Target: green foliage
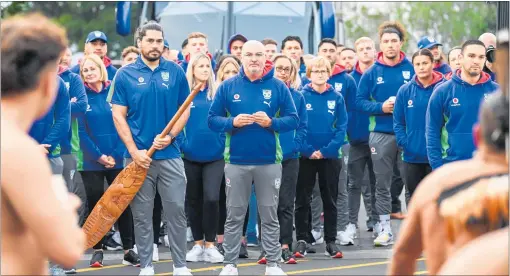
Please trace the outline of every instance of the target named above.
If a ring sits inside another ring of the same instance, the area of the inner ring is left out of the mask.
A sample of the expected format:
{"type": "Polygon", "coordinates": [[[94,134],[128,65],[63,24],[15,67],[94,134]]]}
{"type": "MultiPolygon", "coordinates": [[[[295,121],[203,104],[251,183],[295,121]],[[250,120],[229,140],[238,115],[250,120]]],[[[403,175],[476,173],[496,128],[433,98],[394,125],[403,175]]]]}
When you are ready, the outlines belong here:
{"type": "Polygon", "coordinates": [[[116,15],[115,11],[117,2],[109,2],[105,1],[97,2],[62,2],[13,2],[2,10],[2,19],[15,14],[36,11],[38,11],[54,20],[61,25],[66,28],[70,45],[75,45],[79,51],[83,51],[85,39],[89,32],[96,30],[103,31],[107,36],[109,41],[108,46],[108,54],[111,58],[118,59],[123,48],[132,45],[134,41],[133,36],[137,26],[140,6],[137,2],[132,2],[131,13],[131,35],[124,37],[119,35],[116,31],[116,15]]]}
{"type": "Polygon", "coordinates": [[[378,3],[363,3],[347,3],[343,5],[340,14],[343,18],[347,44],[352,46],[356,39],[362,36],[370,36],[377,44],[377,27],[386,20],[399,20],[407,30],[408,39],[402,49],[409,54],[417,49],[417,41],[423,36],[427,35],[433,37],[444,45],[445,51],[456,45],[460,45],[464,40],[475,39],[484,32],[495,32],[496,26],[496,5],[485,2],[387,2],[382,6],[378,3]]]}

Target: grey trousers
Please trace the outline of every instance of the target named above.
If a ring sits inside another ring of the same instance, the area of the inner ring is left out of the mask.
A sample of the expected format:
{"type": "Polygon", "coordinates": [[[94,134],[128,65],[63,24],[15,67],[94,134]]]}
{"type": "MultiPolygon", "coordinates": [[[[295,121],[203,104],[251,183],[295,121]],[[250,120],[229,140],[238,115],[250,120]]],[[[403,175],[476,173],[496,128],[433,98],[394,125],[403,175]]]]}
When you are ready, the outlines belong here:
{"type": "Polygon", "coordinates": [[[62,175],[63,173],[63,168],[64,166],[62,158],[59,156],[60,157],[50,158],[48,159],[49,161],[52,172],[52,174],[58,174],[62,175]]]}
{"type": "Polygon", "coordinates": [[[84,183],[81,179],[81,175],[76,171],[77,167],[77,163],[76,158],[73,154],[60,155],[63,162],[63,176],[69,191],[70,192],[76,195],[81,199],[82,203],[78,210],[79,220],[79,225],[82,226],[85,221],[85,219],[87,208],[87,195],[85,189],[84,183]]]}
{"type": "MultiPolygon", "coordinates": [[[[133,216],[134,224],[135,239],[140,259],[141,269],[152,265],[153,244],[154,240],[153,224],[152,220],[156,187],[160,194],[164,213],[164,219],[167,223],[167,230],[171,251],[172,258],[175,268],[186,267],[186,261],[187,245],[186,234],[187,222],[184,207],[185,203],[186,183],[186,179],[184,165],[181,158],[158,160],[153,160],[151,164],[145,181],[130,205],[133,216]]],[[[125,159],[125,164],[128,164],[133,160],[129,159],[125,159]]]]}
{"type": "Polygon", "coordinates": [[[351,223],[357,226],[360,207],[360,201],[361,195],[363,196],[364,204],[368,219],[367,224],[367,228],[373,228],[375,224],[379,219],[375,206],[375,185],[376,183],[369,145],[351,145],[349,150],[348,165],[348,169],[349,181],[348,185],[349,201],[349,219],[351,223]]]}
{"type": "Polygon", "coordinates": [[[338,194],[336,203],[337,209],[337,231],[345,231],[346,227],[349,223],[349,200],[347,188],[349,179],[348,176],[348,166],[349,150],[350,144],[346,144],[341,147],[342,153],[342,168],[340,172],[338,186],[338,194]]]}
{"type": "Polygon", "coordinates": [[[237,265],[240,249],[240,245],[239,241],[242,235],[242,229],[251,193],[251,184],[255,185],[255,192],[257,196],[257,206],[261,221],[261,232],[262,250],[266,251],[266,256],[268,264],[280,262],[281,257],[280,230],[277,212],[279,200],[279,190],[281,185],[282,169],[282,164],[258,165],[245,165],[225,164],[226,192],[226,198],[227,218],[225,223],[224,240],[223,247],[225,251],[224,263],[237,265]]]}
{"type": "Polygon", "coordinates": [[[373,164],[374,172],[376,179],[375,191],[376,201],[375,205],[377,213],[380,215],[390,215],[392,210],[392,204],[391,189],[395,163],[397,163],[398,168],[400,168],[402,163],[401,152],[397,147],[395,135],[375,132],[370,132],[369,145],[371,149],[371,157],[373,164]]]}

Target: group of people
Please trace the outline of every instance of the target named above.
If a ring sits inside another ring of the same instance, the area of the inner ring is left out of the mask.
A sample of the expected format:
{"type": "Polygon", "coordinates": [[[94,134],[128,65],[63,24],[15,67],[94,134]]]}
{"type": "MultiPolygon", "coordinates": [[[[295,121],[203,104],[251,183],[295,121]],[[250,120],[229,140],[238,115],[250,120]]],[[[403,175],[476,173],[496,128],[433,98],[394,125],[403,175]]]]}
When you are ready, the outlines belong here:
{"type": "MultiPolygon", "coordinates": [[[[433,180],[419,184],[427,175],[451,162],[470,159],[477,148],[471,133],[478,120],[480,104],[491,99],[490,94],[498,90],[491,62],[487,60],[487,47],[496,45],[495,35],[487,34],[451,49],[445,59],[440,43],[427,36],[418,42],[418,49],[409,60],[401,49],[406,39],[406,31],[399,22],[385,22],[379,26],[378,41],[381,52],[376,53],[375,41],[368,37],[358,38],[351,49],[329,38],[321,39],[316,56],[304,55],[302,40],[296,36],[287,36],[279,45],[274,39],[250,40],[239,34],[230,38],[227,54],[216,60],[208,51],[207,35],[197,32],[189,34],[181,51],[169,49],[162,27],[157,22],[147,22],[135,34],[136,45],[122,50],[122,68],[117,70],[107,56],[108,37],[101,31],[93,31],[86,37],[84,58],[72,69],[64,31],[49,21],[38,25],[23,26],[33,31],[10,39],[24,41],[51,41],[52,49],[38,45],[25,45],[27,51],[39,51],[37,56],[45,61],[37,63],[39,70],[57,63],[59,79],[52,79],[49,71],[30,72],[41,77],[30,82],[2,86],[3,124],[7,115],[16,117],[22,104],[7,106],[8,93],[29,91],[25,104],[37,104],[21,130],[13,124],[13,137],[3,138],[13,142],[12,151],[18,150],[14,138],[27,143],[26,155],[34,165],[43,166],[40,156],[27,150],[37,147],[48,156],[53,174],[63,176],[69,190],[85,199],[91,211],[104,193],[104,182],[110,185],[125,166],[132,162],[148,170],[147,178],[128,208],[120,216],[118,224],[124,256],[123,264],[141,267],[140,275],[154,275],[153,261],[158,261],[159,226],[163,220],[172,256],[174,275],[192,275],[185,262],[224,263],[221,275],[238,275],[238,258],[247,257],[246,234],[252,185],[256,194],[261,252],[257,262],[266,265],[266,275],[285,275],[280,263],[292,264],[314,251],[313,245],[325,242],[326,255],[332,258],[343,258],[340,246],[353,245],[358,235],[358,214],[362,197],[367,211],[367,229],[373,232],[374,246],[388,246],[394,243],[390,219],[402,217],[399,198],[404,186],[414,212],[421,212],[415,194],[429,192],[420,188],[433,180]],[[200,91],[166,137],[159,135],[192,91],[200,91]],[[188,252],[186,239],[188,225],[192,232],[194,247],[188,252]],[[76,172],[80,173],[84,187],[76,186],[76,172]],[[152,145],[158,150],[150,158],[146,152],[152,145]],[[27,132],[39,145],[27,138],[19,138],[27,132]],[[324,235],[320,226],[321,212],[324,219],[324,235]]],[[[62,256],[51,254],[47,256],[73,273],[76,249],[83,250],[82,234],[75,234],[82,239],[62,256]]],[[[102,267],[104,240],[95,245],[90,267],[102,267]]],[[[62,203],[63,220],[76,220],[77,203],[62,203]]],[[[74,235],[86,219],[86,209],[80,206],[78,224],[66,225],[66,235],[74,235]]],[[[28,17],[2,25],[2,36],[19,30],[28,17]]],[[[13,49],[13,63],[22,61],[25,48],[13,49]]],[[[414,268],[413,254],[395,254],[414,268]]],[[[413,245],[415,231],[396,248],[413,245]]],[[[2,147],[2,160],[15,153],[2,147]]],[[[403,272],[403,266],[394,265],[392,273],[403,272]]],[[[42,168],[36,171],[46,177],[50,173],[42,168]]],[[[8,82],[20,81],[19,75],[13,75],[8,82]]],[[[60,241],[46,248],[59,248],[60,241]]],[[[11,73],[26,76],[26,71],[11,73]]],[[[15,70],[25,70],[21,63],[15,70]]]]}

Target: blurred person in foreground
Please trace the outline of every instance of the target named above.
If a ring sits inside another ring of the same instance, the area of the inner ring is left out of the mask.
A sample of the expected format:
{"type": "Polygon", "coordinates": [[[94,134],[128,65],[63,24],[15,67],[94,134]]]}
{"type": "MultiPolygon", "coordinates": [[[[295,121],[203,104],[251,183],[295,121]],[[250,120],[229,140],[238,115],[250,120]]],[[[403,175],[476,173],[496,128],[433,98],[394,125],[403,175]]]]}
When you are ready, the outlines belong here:
{"type": "MultiPolygon", "coordinates": [[[[508,161],[506,157],[505,142],[501,140],[501,134],[497,134],[500,130],[505,129],[508,136],[508,101],[503,100],[500,93],[490,97],[489,101],[482,106],[480,116],[480,125],[475,127],[473,133],[474,139],[477,146],[477,151],[473,158],[466,160],[449,163],[434,171],[423,180],[416,190],[410,203],[408,217],[404,222],[399,234],[399,238],[394,247],[394,251],[388,272],[389,275],[410,275],[415,272],[416,260],[423,251],[427,257],[426,261],[428,273],[435,276],[439,269],[455,248],[448,242],[445,221],[440,214],[438,201],[442,193],[447,190],[454,191],[481,180],[485,180],[492,177],[508,174],[508,161]],[[505,101],[506,103],[506,115],[493,115],[504,113],[505,101]],[[506,117],[506,122],[500,118],[506,117]]],[[[459,246],[458,242],[455,246],[459,246]]]]}
{"type": "Polygon", "coordinates": [[[32,14],[25,16],[13,17],[3,21],[1,28],[2,43],[1,52],[2,58],[1,109],[2,139],[1,147],[2,229],[1,269],[3,274],[14,275],[26,274],[35,275],[48,274],[48,259],[65,267],[72,267],[78,262],[85,249],[85,236],[78,224],[77,208],[81,205],[78,197],[67,192],[62,176],[52,176],[49,164],[39,145],[26,134],[35,120],[44,116],[53,104],[58,86],[57,65],[67,46],[66,31],[42,15],[32,14]],[[20,173],[29,167],[31,173],[20,173]]]}

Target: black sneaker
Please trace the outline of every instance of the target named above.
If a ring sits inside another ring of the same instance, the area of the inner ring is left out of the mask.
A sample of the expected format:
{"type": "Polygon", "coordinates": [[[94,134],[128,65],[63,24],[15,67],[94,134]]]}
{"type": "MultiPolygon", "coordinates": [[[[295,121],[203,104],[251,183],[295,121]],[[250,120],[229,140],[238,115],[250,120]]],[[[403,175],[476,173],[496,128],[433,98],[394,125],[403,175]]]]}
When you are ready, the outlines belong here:
{"type": "Polygon", "coordinates": [[[310,243],[307,243],[306,246],[306,252],[311,254],[315,254],[316,253],[316,249],[313,247],[312,246],[310,243]]]}
{"type": "Polygon", "coordinates": [[[245,242],[241,242],[241,247],[239,253],[239,258],[245,258],[243,259],[249,258],[248,252],[247,250],[247,246],[245,242]]]}
{"type": "Polygon", "coordinates": [[[114,239],[110,236],[111,237],[107,238],[104,239],[103,248],[104,249],[111,251],[123,250],[122,246],[113,240],[114,239]]]}
{"type": "Polygon", "coordinates": [[[216,248],[217,246],[217,248],[220,253],[220,254],[224,255],[225,253],[224,249],[222,245],[222,243],[217,243],[216,248]]]}
{"type": "Polygon", "coordinates": [[[328,244],[327,242],[325,254],[326,256],[330,256],[332,258],[343,258],[343,253],[340,251],[335,243],[336,242],[329,242],[328,244]]]}
{"type": "Polygon", "coordinates": [[[265,264],[267,263],[266,256],[266,252],[264,251],[262,251],[258,259],[257,263],[260,264],[265,264]]]}
{"type": "Polygon", "coordinates": [[[136,267],[140,267],[140,261],[139,257],[133,250],[129,250],[124,256],[124,258],[121,264],[134,266],[136,267]]]}
{"type": "Polygon", "coordinates": [[[307,252],[307,243],[303,240],[301,240],[297,242],[296,248],[294,251],[294,255],[298,258],[303,258],[306,256],[307,252]]]}
{"type": "Polygon", "coordinates": [[[103,251],[95,251],[90,261],[90,267],[99,268],[99,267],[103,267],[103,260],[104,256],[103,255],[103,251]]]}
{"type": "Polygon", "coordinates": [[[64,270],[65,274],[69,274],[68,275],[72,274],[76,274],[77,272],[76,273],[76,268],[74,267],[71,268],[66,270],[64,270]]]}
{"type": "Polygon", "coordinates": [[[284,262],[286,264],[295,264],[297,263],[295,259],[295,257],[291,252],[289,248],[284,248],[286,249],[282,249],[282,262],[284,262]]]}

